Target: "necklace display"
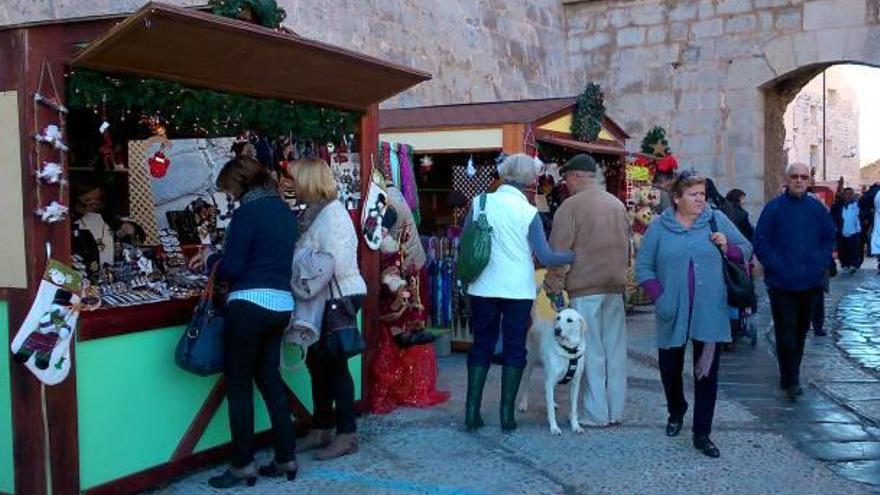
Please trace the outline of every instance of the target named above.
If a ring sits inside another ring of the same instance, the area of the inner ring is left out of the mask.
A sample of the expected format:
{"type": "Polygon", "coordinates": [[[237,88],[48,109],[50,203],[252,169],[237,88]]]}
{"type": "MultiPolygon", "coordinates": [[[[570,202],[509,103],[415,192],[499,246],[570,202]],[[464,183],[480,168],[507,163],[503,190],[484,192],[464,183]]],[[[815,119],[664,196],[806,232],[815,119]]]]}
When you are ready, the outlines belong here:
{"type": "Polygon", "coordinates": [[[101,265],[108,263],[112,264],[114,260],[114,252],[112,240],[107,238],[112,234],[101,215],[97,213],[86,213],[79,221],[82,227],[92,233],[94,238],[99,252],[101,265]]]}

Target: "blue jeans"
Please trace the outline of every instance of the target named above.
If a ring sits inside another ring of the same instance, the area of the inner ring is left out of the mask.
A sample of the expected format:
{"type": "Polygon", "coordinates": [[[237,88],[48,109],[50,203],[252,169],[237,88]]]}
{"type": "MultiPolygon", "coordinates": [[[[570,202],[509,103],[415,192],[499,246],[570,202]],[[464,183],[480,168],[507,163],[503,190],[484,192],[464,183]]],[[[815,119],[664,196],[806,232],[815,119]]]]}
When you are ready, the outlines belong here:
{"type": "Polygon", "coordinates": [[[471,322],[471,327],[474,337],[474,342],[468,357],[468,366],[489,367],[500,332],[503,344],[502,353],[502,365],[523,369],[526,364],[526,351],[525,346],[527,333],[531,323],[531,311],[534,301],[530,299],[523,300],[470,296],[472,313],[471,322]]]}

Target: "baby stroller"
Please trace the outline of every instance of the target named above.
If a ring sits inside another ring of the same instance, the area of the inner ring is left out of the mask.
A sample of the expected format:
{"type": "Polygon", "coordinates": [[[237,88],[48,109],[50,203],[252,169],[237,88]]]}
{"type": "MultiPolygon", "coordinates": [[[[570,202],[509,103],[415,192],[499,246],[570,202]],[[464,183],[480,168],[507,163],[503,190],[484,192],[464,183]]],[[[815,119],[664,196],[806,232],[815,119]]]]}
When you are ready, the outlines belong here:
{"type": "MultiPolygon", "coordinates": [[[[733,343],[742,338],[749,338],[751,347],[755,347],[757,343],[757,325],[755,321],[755,317],[757,313],[757,296],[753,292],[751,307],[747,308],[730,308],[731,314],[731,319],[736,318],[737,322],[731,329],[733,343]]],[[[750,260],[746,265],[746,271],[751,277],[754,265],[750,260]]]]}

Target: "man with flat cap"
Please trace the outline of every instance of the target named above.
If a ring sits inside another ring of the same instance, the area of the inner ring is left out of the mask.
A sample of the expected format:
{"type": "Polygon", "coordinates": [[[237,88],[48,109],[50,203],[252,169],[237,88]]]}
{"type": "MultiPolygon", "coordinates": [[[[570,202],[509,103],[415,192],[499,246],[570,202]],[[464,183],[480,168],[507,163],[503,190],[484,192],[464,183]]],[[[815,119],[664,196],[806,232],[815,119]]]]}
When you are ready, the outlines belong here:
{"type": "Polygon", "coordinates": [[[587,426],[603,427],[621,422],[625,403],[627,373],[626,369],[627,355],[624,301],[624,292],[628,267],[630,231],[624,204],[617,198],[600,187],[596,180],[597,164],[589,154],[578,154],[559,168],[570,194],[554,215],[550,243],[557,250],[570,249],[575,252],[575,263],[566,268],[550,269],[545,280],[545,290],[559,310],[562,290],[567,291],[571,308],[578,311],[587,323],[586,344],[586,392],[584,396],[585,414],[581,423],[587,426]]]}

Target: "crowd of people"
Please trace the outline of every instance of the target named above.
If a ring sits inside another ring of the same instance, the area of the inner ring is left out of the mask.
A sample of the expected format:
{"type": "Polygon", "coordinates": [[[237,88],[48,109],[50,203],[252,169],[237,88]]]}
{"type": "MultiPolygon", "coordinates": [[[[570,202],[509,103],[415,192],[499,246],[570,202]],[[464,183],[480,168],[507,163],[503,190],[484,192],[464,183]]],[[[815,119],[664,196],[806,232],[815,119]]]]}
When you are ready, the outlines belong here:
{"type": "MultiPolygon", "coordinates": [[[[686,347],[692,344],[694,385],[692,437],[694,447],[709,458],[721,456],[711,437],[722,348],[736,339],[745,308],[731,305],[722,263],[733,262],[749,274],[756,259],[762,265],[772,313],[781,389],[790,401],[802,394],[800,371],[805,341],[833,269],[835,244],[842,268],[852,271],[861,266],[866,236],[877,213],[877,184],[859,199],[851,188],[842,188],[830,210],[810,193],[811,171],[803,163],[792,163],[785,169],[785,187],[764,208],[754,228],[744,207],[745,192],[735,188],[723,197],[712,181],[691,169],[663,179],[666,208],[651,223],[633,260],[625,205],[597,183],[598,164],[587,154],[576,155],[559,169],[571,194],[555,212],[549,241],[537,211],[525,194],[538,175],[534,159],[524,153],[507,157],[499,167],[500,186],[470,208],[464,230],[484,215],[491,229],[492,248],[486,266],[466,288],[472,304],[473,345],[468,356],[464,422],[469,432],[483,427],[482,394],[491,363],[502,365],[499,416],[502,431],[516,430],[515,403],[526,361],[526,337],[535,317],[535,259],[548,269],[543,286],[556,311],[572,307],[585,321],[586,380],[581,426],[608,427],[623,422],[627,377],[626,321],[623,298],[629,265],[634,265],[636,280],[654,304],[659,373],[667,403],[666,435],[679,435],[688,408],[683,381],[686,347]]],[[[346,357],[327,351],[327,332],[320,331],[305,345],[314,407],[312,429],[298,442],[295,438],[286,388],[279,369],[282,341],[292,319],[313,319],[331,304],[358,310],[368,289],[357,263],[358,236],[348,211],[337,199],[337,184],[327,163],[319,159],[303,159],[290,166],[297,199],[306,206],[295,214],[280,196],[275,179],[261,164],[244,156],[228,161],[217,178],[217,185],[241,204],[232,217],[222,251],[200,253],[189,262],[229,284],[224,331],[224,364],[233,452],[230,468],[208,482],[219,489],[256,481],[257,475],[297,477],[297,454],[314,449],[316,459],[327,460],[358,451],[354,385],[346,357]],[[254,462],[254,383],[264,399],[272,425],[274,462],[258,468],[254,462]],[[295,281],[315,271],[333,275],[319,287],[298,287],[295,281]]],[[[370,406],[383,413],[399,405],[430,406],[446,400],[448,394],[436,390],[436,362],[432,352],[406,350],[423,337],[423,326],[410,324],[419,314],[402,312],[396,320],[385,318],[373,371],[380,377],[370,406]]],[[[411,236],[415,226],[403,202],[392,201],[400,211],[391,213],[385,227],[397,242],[386,253],[398,279],[424,282],[424,253],[411,236]]],[[[873,233],[872,252],[880,254],[880,235],[873,233]]]]}

